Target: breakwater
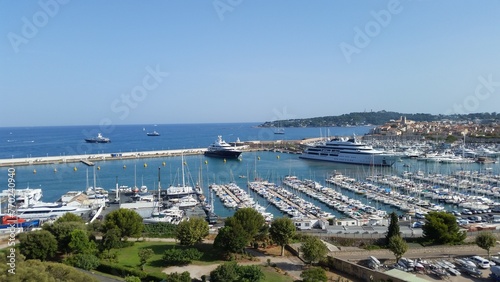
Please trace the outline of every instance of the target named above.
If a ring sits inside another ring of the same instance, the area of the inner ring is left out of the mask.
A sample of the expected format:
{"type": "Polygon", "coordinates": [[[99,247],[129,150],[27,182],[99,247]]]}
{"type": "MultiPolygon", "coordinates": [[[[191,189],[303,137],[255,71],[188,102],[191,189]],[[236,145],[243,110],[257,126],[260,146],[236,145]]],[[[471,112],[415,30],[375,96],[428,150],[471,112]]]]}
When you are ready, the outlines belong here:
{"type": "MultiPolygon", "coordinates": [[[[136,152],[104,153],[75,155],[55,156],[35,157],[0,159],[0,167],[57,164],[81,162],[91,166],[96,161],[108,161],[134,159],[151,158],[174,157],[178,156],[199,155],[205,152],[207,148],[193,148],[189,149],[157,150],[136,152]]],[[[247,152],[256,151],[277,151],[285,153],[301,153],[301,145],[305,142],[310,142],[316,139],[312,139],[296,140],[289,140],[285,141],[281,140],[273,141],[250,141],[244,142],[242,150],[247,152]]]]}

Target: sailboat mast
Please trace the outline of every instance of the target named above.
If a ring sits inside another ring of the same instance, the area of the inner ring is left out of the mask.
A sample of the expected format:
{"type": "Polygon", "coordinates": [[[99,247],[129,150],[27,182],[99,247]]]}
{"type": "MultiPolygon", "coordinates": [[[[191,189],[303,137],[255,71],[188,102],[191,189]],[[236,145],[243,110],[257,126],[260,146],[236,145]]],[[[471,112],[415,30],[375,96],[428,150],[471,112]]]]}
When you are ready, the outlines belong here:
{"type": "Polygon", "coordinates": [[[136,179],[136,162],[134,165],[134,188],[137,188],[136,179]]]}
{"type": "MultiPolygon", "coordinates": [[[[161,206],[160,207],[161,195],[161,186],[160,173],[161,167],[158,167],[158,191],[157,202],[157,206],[158,212],[160,212],[161,206]]],[[[153,210],[154,212],[154,209],[153,210]]]]}
{"type": "Polygon", "coordinates": [[[93,167],[93,188],[95,191],[96,185],[96,173],[95,164],[93,167]]]}
{"type": "Polygon", "coordinates": [[[184,162],[183,153],[181,153],[181,157],[182,163],[181,161],[182,167],[182,187],[185,187],[184,170],[184,162]]]}
{"type": "Polygon", "coordinates": [[[115,202],[119,202],[120,197],[119,194],[118,178],[118,177],[117,175],[116,178],[116,183],[115,188],[116,186],[115,198],[115,202]]]}

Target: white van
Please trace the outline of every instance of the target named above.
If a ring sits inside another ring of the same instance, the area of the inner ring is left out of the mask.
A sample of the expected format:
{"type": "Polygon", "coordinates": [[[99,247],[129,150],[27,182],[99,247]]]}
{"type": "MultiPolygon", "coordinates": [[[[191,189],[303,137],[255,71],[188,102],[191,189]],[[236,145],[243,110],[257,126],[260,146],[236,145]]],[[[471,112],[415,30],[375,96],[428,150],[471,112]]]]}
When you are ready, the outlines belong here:
{"type": "Polygon", "coordinates": [[[483,258],[479,256],[474,256],[470,258],[474,261],[480,269],[481,268],[486,269],[486,268],[490,268],[490,264],[489,260],[483,258]]]}

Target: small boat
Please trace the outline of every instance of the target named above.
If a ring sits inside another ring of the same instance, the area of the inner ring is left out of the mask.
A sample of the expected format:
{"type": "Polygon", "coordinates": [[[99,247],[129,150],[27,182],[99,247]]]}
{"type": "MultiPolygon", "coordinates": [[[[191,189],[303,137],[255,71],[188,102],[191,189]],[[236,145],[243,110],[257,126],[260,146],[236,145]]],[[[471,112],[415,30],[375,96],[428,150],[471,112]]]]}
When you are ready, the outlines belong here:
{"type": "Polygon", "coordinates": [[[149,136],[160,136],[160,134],[156,131],[152,131],[154,132],[150,132],[146,133],[148,137],[149,136]]]}
{"type": "Polygon", "coordinates": [[[89,138],[85,139],[86,142],[91,143],[110,143],[111,141],[110,139],[102,136],[101,133],[98,133],[97,137],[91,138],[89,138]]]}
{"type": "Polygon", "coordinates": [[[279,128],[277,128],[274,132],[274,134],[285,134],[285,129],[281,127],[279,128]]]}
{"type": "Polygon", "coordinates": [[[39,219],[28,220],[15,216],[5,215],[1,217],[1,220],[0,229],[7,229],[13,227],[23,228],[34,227],[38,227],[40,223],[39,219]]]}

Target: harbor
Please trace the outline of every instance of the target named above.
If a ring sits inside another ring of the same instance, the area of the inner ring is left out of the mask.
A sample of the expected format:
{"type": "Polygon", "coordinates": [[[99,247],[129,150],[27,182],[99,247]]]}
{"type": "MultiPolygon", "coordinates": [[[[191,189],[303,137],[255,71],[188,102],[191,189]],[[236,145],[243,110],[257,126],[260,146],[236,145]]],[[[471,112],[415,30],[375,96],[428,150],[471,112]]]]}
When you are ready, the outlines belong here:
{"type": "MultiPolygon", "coordinates": [[[[390,140],[383,141],[376,139],[365,138],[370,144],[356,143],[355,139],[330,144],[331,148],[342,146],[344,150],[363,150],[366,155],[392,152],[391,162],[370,165],[348,164],[356,160],[345,155],[337,161],[321,161],[299,157],[305,146],[320,147],[324,138],[312,137],[285,140],[286,135],[281,135],[279,140],[241,141],[233,136],[227,143],[238,147],[238,158],[227,158],[204,154],[208,147],[199,147],[156,150],[138,150],[128,149],[106,152],[99,150],[95,153],[50,155],[35,157],[0,159],[0,170],[15,169],[17,190],[43,189],[43,202],[50,203],[73,196],[75,201],[66,200],[64,206],[83,204],[87,206],[98,198],[105,198],[108,202],[92,205],[90,218],[101,218],[111,210],[121,208],[135,209],[149,223],[164,222],[175,223],[182,219],[197,216],[206,217],[208,221],[214,224],[233,214],[239,208],[249,207],[257,210],[270,222],[273,218],[287,216],[293,219],[298,229],[337,232],[339,227],[348,227],[353,231],[357,227],[376,229],[387,224],[388,213],[395,212],[403,219],[417,219],[432,211],[456,211],[469,210],[485,212],[498,205],[499,196],[498,185],[499,165],[495,156],[489,157],[494,161],[489,163],[436,161],[436,155],[429,152],[442,150],[437,143],[424,142],[419,148],[427,150],[417,156],[411,154],[411,148],[402,143],[397,146],[390,140]],[[88,180],[92,174],[93,184],[88,180]]],[[[118,138],[113,137],[113,143],[93,144],[98,149],[104,147],[111,151],[118,138]]],[[[210,141],[205,144],[226,144],[219,134],[218,141],[213,142],[214,137],[210,134],[210,141]]],[[[481,224],[492,224],[493,218],[482,217],[481,224]]],[[[163,134],[150,142],[155,142],[167,135],[163,134]]],[[[472,220],[466,218],[463,223],[471,224],[472,220]]],[[[311,154],[327,152],[312,150],[311,154]]],[[[371,164],[368,157],[362,161],[371,164]]],[[[266,129],[254,129],[262,132],[266,129]]]]}

